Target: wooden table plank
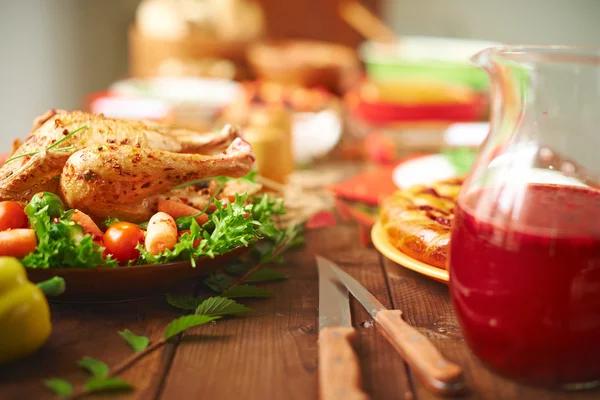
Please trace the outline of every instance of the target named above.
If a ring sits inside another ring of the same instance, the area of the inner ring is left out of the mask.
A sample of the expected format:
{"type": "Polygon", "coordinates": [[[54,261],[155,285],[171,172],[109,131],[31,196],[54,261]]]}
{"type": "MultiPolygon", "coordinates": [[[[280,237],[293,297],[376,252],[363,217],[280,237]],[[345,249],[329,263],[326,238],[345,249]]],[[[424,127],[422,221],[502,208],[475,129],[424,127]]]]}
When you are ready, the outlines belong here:
{"type": "MultiPolygon", "coordinates": [[[[48,342],[33,356],[0,369],[0,398],[4,400],[13,399],[41,399],[52,398],[52,393],[42,385],[42,381],[49,378],[58,377],[65,379],[74,384],[82,384],[87,376],[77,365],[77,361],[86,355],[105,362],[110,366],[114,366],[133,353],[116,331],[128,329],[137,334],[149,336],[152,340],[160,337],[167,323],[177,315],[176,311],[169,307],[162,297],[123,303],[101,304],[67,304],[51,303],[53,332],[48,342]]],[[[148,399],[154,396],[165,372],[172,348],[166,347],[155,352],[122,376],[137,388],[126,398],[135,399],[148,399]]]]}
{"type": "Polygon", "coordinates": [[[315,380],[316,376],[317,299],[316,272],[307,254],[301,250],[288,257],[289,262],[281,267],[281,271],[292,276],[288,281],[262,285],[276,294],[274,299],[239,300],[257,311],[244,317],[220,321],[193,329],[185,334],[176,354],[161,397],[165,399],[238,399],[242,394],[245,399],[313,399],[316,394],[315,380]]]}
{"type": "MultiPolygon", "coordinates": [[[[363,378],[364,387],[373,400],[397,399],[411,391],[405,367],[400,357],[390,350],[390,346],[375,328],[371,317],[362,306],[351,296],[353,322],[358,334],[357,346],[363,378]]],[[[325,241],[319,241],[313,244],[311,249],[314,253],[327,257],[353,276],[386,306],[391,306],[391,301],[379,255],[374,249],[365,247],[360,244],[360,236],[358,228],[354,225],[345,225],[325,231],[326,236],[331,234],[334,245],[325,241]],[[348,243],[350,246],[341,246],[340,243],[348,243]]]]}
{"type": "MultiPolygon", "coordinates": [[[[286,264],[280,269],[291,276],[286,282],[264,285],[276,293],[275,299],[243,301],[257,310],[253,315],[219,322],[192,330],[184,336],[173,361],[161,398],[166,399],[237,399],[243,394],[243,399],[284,399],[297,400],[317,398],[318,279],[314,254],[328,257],[353,273],[386,303],[391,304],[377,252],[360,246],[358,230],[353,225],[341,224],[335,227],[306,232],[306,247],[288,255],[286,264]],[[201,337],[197,340],[188,339],[190,336],[201,337]]],[[[373,328],[363,328],[362,322],[369,319],[362,308],[353,305],[355,323],[359,333],[357,346],[366,387],[375,400],[393,399],[408,390],[408,381],[403,363],[393,354],[386,350],[388,345],[373,328]]]]}
{"type": "MultiPolygon", "coordinates": [[[[521,385],[495,374],[486,368],[470,351],[463,339],[451,303],[447,286],[432,280],[400,266],[384,257],[384,266],[386,271],[394,306],[404,312],[404,318],[412,325],[418,327],[421,332],[431,339],[444,355],[456,362],[464,368],[469,392],[462,398],[467,399],[525,399],[548,400],[588,400],[600,398],[600,390],[575,393],[557,392],[521,385]]],[[[428,392],[420,382],[411,374],[411,380],[415,389],[416,399],[437,399],[438,397],[428,392]]]]}

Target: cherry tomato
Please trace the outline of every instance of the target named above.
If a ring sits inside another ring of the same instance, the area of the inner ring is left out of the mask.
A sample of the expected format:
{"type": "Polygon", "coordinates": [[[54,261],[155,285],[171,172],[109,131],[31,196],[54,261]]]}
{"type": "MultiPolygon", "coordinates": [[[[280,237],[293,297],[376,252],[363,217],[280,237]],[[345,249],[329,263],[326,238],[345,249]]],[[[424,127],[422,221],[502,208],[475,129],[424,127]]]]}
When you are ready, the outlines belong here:
{"type": "MultiPolygon", "coordinates": [[[[196,239],[193,244],[194,249],[195,248],[199,246],[201,241],[201,239],[196,239]]],[[[191,233],[190,230],[183,230],[179,232],[178,237],[180,237],[185,233],[191,233]]]]}
{"type": "Polygon", "coordinates": [[[119,222],[110,226],[105,233],[103,239],[107,252],[112,255],[118,260],[120,264],[126,264],[130,261],[138,259],[139,254],[139,250],[136,249],[137,245],[144,242],[144,231],[138,226],[132,223],[124,222],[119,222]]]}
{"type": "Polygon", "coordinates": [[[4,201],[0,203],[0,231],[12,229],[28,228],[28,219],[23,207],[18,203],[11,201],[4,201]]]}

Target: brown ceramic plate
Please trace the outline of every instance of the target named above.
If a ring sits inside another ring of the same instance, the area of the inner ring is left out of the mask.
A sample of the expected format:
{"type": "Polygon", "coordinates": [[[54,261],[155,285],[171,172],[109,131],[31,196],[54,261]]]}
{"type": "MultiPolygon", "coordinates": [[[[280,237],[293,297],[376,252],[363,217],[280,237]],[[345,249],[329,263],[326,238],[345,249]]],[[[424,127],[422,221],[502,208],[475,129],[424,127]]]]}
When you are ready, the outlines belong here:
{"type": "Polygon", "coordinates": [[[55,276],[60,276],[66,280],[66,291],[60,296],[51,298],[51,301],[62,302],[111,302],[126,301],[149,297],[166,293],[176,285],[186,281],[195,281],[212,271],[245,254],[250,248],[241,247],[233,250],[229,253],[212,258],[206,257],[197,260],[195,269],[189,261],[185,261],[156,265],[146,265],[111,268],[62,268],[40,269],[27,269],[28,278],[33,282],[40,282],[55,276]]]}

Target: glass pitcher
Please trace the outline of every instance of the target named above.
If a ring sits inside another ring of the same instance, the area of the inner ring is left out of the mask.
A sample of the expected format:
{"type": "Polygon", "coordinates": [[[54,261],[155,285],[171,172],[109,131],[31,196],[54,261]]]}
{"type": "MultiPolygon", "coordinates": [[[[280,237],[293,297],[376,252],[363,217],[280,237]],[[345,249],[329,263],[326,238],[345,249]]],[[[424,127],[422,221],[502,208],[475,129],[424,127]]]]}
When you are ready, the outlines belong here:
{"type": "Polygon", "coordinates": [[[529,383],[573,389],[589,388],[600,383],[600,192],[597,187],[600,176],[600,50],[555,46],[506,46],[484,50],[473,57],[472,61],[488,72],[491,81],[492,113],[490,132],[460,193],[453,227],[449,258],[451,296],[465,340],[476,356],[499,373],[529,383]]]}

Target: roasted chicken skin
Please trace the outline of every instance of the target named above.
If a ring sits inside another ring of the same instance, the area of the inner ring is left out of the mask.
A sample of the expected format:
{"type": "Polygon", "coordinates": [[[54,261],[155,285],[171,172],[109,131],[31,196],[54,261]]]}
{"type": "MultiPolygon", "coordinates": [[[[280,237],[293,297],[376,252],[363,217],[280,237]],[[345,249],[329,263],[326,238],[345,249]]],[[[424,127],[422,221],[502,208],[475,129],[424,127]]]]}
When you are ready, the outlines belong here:
{"type": "Polygon", "coordinates": [[[77,111],[71,112],[60,110],[53,110],[35,120],[33,130],[23,143],[17,148],[12,157],[28,154],[28,156],[9,161],[0,168],[0,198],[27,202],[34,193],[42,191],[56,192],[58,187],[58,179],[67,160],[76,151],[91,146],[103,144],[118,144],[141,148],[151,148],[176,152],[181,151],[182,146],[175,138],[147,128],[143,123],[122,121],[106,118],[102,116],[77,111]],[[74,131],[78,131],[68,138],[56,148],[49,151],[45,149],[74,131]]]}
{"type": "Polygon", "coordinates": [[[255,160],[250,145],[238,137],[223,154],[210,156],[195,154],[180,154],[166,151],[113,145],[92,147],[81,150],[71,156],[64,167],[60,180],[60,193],[70,207],[78,209],[97,219],[110,216],[133,222],[147,221],[156,211],[156,204],[160,194],[180,184],[208,177],[221,176],[240,177],[250,172],[255,160]]]}
{"type": "Polygon", "coordinates": [[[147,125],[175,139],[181,144],[182,148],[181,152],[188,153],[211,154],[224,151],[235,138],[240,137],[240,133],[237,128],[228,124],[228,128],[220,131],[200,134],[194,131],[174,126],[165,126],[149,121],[147,125]]]}
{"type": "Polygon", "coordinates": [[[35,120],[30,134],[11,154],[11,158],[18,157],[0,167],[0,200],[14,200],[23,203],[28,202],[35,193],[47,191],[62,195],[68,206],[88,211],[98,218],[109,216],[130,216],[136,220],[147,217],[149,211],[140,204],[152,204],[154,200],[149,198],[141,201],[142,196],[152,197],[188,180],[205,178],[217,175],[242,176],[250,171],[255,158],[248,144],[237,138],[239,134],[236,128],[227,126],[219,132],[204,134],[173,129],[145,121],[118,120],[79,111],[51,110],[35,120]],[[121,191],[115,200],[116,193],[111,189],[103,193],[109,180],[119,187],[127,185],[140,186],[135,198],[127,197],[121,191]],[[90,196],[102,206],[91,206],[84,196],[90,196]],[[194,154],[180,154],[186,152],[217,154],[213,156],[194,154]],[[143,177],[147,180],[139,183],[131,179],[143,177]],[[142,187],[150,177],[151,188],[142,187]],[[50,149],[48,148],[66,137],[64,141],[50,149]],[[82,190],[84,194],[77,194],[74,190],[82,190]],[[97,179],[83,179],[94,175],[97,179]],[[96,183],[103,189],[94,189],[96,183]],[[132,162],[139,157],[141,162],[132,162]],[[140,208],[135,212],[129,211],[135,208],[140,208]],[[229,145],[227,152],[221,152],[229,145]],[[86,182],[76,182],[80,178],[86,182]]]}

